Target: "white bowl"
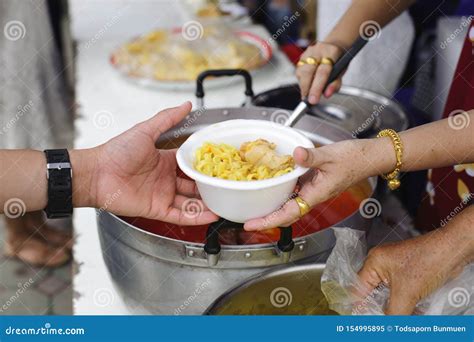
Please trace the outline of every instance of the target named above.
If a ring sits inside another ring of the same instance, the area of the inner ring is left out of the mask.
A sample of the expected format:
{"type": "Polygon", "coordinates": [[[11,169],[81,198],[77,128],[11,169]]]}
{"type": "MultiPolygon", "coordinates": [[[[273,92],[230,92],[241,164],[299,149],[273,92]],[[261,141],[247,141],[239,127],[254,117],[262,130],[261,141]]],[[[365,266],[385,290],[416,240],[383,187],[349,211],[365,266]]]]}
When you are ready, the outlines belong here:
{"type": "Polygon", "coordinates": [[[196,182],[202,199],[209,209],[221,217],[234,222],[243,223],[251,219],[268,215],[283,205],[294,190],[299,177],[309,169],[298,166],[291,172],[271,179],[247,181],[236,181],[222,179],[205,175],[194,169],[193,165],[195,157],[195,151],[206,142],[219,143],[225,143],[239,148],[242,143],[259,139],[264,139],[276,144],[276,150],[278,154],[287,154],[292,155],[295,148],[301,146],[308,148],[314,147],[313,143],[306,137],[294,129],[273,122],[260,120],[246,120],[241,119],[220,122],[209,126],[192,134],[181,146],[177,152],[177,162],[180,168],[185,174],[196,182]]]}

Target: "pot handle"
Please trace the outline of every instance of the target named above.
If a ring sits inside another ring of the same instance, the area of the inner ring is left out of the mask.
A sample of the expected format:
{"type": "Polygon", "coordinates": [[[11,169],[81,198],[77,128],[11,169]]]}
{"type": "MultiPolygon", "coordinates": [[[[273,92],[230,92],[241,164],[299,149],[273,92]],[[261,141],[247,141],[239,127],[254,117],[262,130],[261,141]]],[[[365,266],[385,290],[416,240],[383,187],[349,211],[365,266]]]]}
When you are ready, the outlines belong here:
{"type": "Polygon", "coordinates": [[[196,90],[195,94],[197,99],[198,107],[203,108],[204,106],[204,95],[203,81],[208,77],[236,76],[242,76],[245,81],[245,91],[246,99],[245,104],[248,105],[250,104],[254,94],[252,87],[252,78],[250,74],[247,70],[243,69],[215,69],[203,71],[199,74],[196,81],[196,90]]]}
{"type": "MultiPolygon", "coordinates": [[[[219,230],[224,227],[233,228],[239,228],[243,229],[243,224],[233,222],[220,218],[218,221],[211,223],[206,233],[206,241],[204,246],[204,250],[206,254],[209,266],[215,266],[218,261],[221,248],[219,240],[219,230]]],[[[292,237],[292,226],[288,227],[280,227],[280,238],[277,244],[278,254],[282,256],[284,262],[288,262],[290,258],[291,252],[294,248],[295,244],[292,237]]]]}

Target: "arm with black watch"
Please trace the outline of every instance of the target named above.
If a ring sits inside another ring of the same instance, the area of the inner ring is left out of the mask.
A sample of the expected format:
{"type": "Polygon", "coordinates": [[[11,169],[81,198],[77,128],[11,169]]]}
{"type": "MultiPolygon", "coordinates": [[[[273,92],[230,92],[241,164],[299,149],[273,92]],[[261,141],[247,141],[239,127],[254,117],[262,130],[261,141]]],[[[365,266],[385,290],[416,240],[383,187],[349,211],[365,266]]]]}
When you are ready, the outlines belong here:
{"type": "Polygon", "coordinates": [[[46,165],[47,185],[47,205],[45,209],[48,218],[62,218],[71,216],[73,211],[72,192],[72,169],[68,151],[67,149],[53,149],[44,151],[47,163],[46,165]]]}

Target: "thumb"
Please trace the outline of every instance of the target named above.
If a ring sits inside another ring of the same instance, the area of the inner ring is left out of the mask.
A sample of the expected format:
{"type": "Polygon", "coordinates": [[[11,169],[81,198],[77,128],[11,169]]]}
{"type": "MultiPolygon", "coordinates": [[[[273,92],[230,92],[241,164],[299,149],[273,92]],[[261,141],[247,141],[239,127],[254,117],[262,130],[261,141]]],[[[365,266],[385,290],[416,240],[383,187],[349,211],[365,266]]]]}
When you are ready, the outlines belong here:
{"type": "Polygon", "coordinates": [[[316,148],[307,149],[307,148],[302,147],[298,147],[294,150],[293,155],[294,159],[297,164],[304,167],[311,168],[315,168],[322,164],[322,161],[316,148]]]}
{"type": "Polygon", "coordinates": [[[181,121],[188,115],[192,108],[191,102],[187,101],[180,105],[180,106],[164,109],[148,120],[142,123],[151,134],[156,141],[159,137],[159,136],[171,128],[176,125],[181,121]]]}
{"type": "Polygon", "coordinates": [[[388,305],[385,311],[386,315],[411,315],[413,312],[417,303],[417,301],[414,297],[410,295],[410,289],[404,288],[397,283],[390,285],[390,296],[388,305]]]}

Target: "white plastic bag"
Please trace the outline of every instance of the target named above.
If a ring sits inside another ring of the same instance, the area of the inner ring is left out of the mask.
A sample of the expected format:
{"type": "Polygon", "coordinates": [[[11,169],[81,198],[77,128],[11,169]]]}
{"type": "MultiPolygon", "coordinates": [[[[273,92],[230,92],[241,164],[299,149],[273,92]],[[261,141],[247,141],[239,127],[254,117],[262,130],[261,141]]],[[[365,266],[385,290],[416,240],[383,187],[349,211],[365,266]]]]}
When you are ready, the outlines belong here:
{"type": "MultiPolygon", "coordinates": [[[[343,315],[383,315],[390,293],[389,288],[382,284],[377,287],[367,297],[363,297],[358,293],[364,293],[364,288],[357,274],[363,265],[367,254],[367,249],[364,232],[359,231],[348,228],[333,228],[336,238],[336,244],[327,261],[326,267],[321,280],[321,288],[329,303],[331,309],[343,315]]],[[[474,311],[474,263],[467,265],[461,274],[418,303],[415,310],[415,314],[430,315],[472,315],[474,311]]]]}

